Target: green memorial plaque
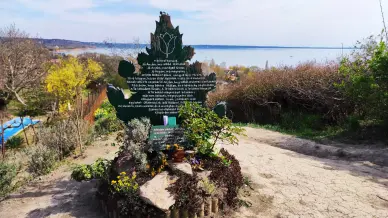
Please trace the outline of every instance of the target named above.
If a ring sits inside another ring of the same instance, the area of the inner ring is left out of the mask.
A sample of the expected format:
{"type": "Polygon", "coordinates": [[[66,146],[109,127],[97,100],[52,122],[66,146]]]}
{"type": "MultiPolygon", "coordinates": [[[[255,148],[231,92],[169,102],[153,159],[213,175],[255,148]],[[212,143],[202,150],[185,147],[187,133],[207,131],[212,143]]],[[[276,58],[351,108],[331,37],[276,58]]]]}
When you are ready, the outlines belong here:
{"type": "Polygon", "coordinates": [[[135,72],[135,67],[133,63],[126,61],[121,61],[118,69],[120,76],[126,78],[130,90],[135,93],[128,99],[124,99],[124,94],[122,90],[108,84],[107,94],[110,102],[116,109],[118,118],[126,122],[134,118],[148,117],[153,125],[163,125],[163,116],[173,117],[177,117],[176,124],[180,123],[178,116],[178,107],[186,101],[196,102],[203,105],[206,100],[207,93],[215,88],[216,84],[216,77],[215,73],[204,76],[201,69],[201,63],[197,62],[190,64],[187,62],[194,56],[194,49],[189,46],[183,46],[182,41],[182,35],[179,30],[179,27],[174,28],[170,20],[170,16],[162,12],[158,23],[156,21],[156,30],[151,36],[151,44],[150,48],[146,48],[146,53],[139,53],[137,61],[141,68],[140,72],[135,72]]]}
{"type": "MultiPolygon", "coordinates": [[[[125,98],[122,90],[111,85],[107,86],[107,95],[110,102],[115,108],[117,112],[117,117],[126,123],[135,118],[148,117],[153,125],[149,141],[155,147],[159,146],[161,148],[167,144],[171,144],[175,143],[180,144],[184,143],[183,132],[178,126],[181,122],[178,116],[178,108],[186,101],[196,102],[204,106],[208,92],[212,90],[216,87],[216,74],[203,75],[200,62],[196,62],[190,65],[189,62],[195,53],[193,48],[189,46],[183,46],[182,39],[183,34],[181,34],[178,27],[174,28],[171,22],[169,15],[161,12],[160,20],[156,22],[156,29],[153,35],[151,32],[151,43],[150,48],[146,47],[146,53],[140,53],[137,58],[137,62],[140,66],[140,72],[135,72],[135,64],[124,60],[120,62],[118,70],[120,76],[126,78],[129,89],[133,92],[132,96],[128,99],[125,98]],[[160,126],[167,122],[169,126],[160,126]]],[[[225,105],[217,105],[215,109],[216,113],[221,116],[225,115],[225,105]]]]}
{"type": "Polygon", "coordinates": [[[154,150],[160,150],[165,149],[165,146],[168,145],[178,144],[181,146],[186,144],[186,141],[184,137],[184,130],[177,125],[169,125],[165,126],[161,125],[162,126],[153,126],[152,125],[149,139],[149,143],[154,150]]]}

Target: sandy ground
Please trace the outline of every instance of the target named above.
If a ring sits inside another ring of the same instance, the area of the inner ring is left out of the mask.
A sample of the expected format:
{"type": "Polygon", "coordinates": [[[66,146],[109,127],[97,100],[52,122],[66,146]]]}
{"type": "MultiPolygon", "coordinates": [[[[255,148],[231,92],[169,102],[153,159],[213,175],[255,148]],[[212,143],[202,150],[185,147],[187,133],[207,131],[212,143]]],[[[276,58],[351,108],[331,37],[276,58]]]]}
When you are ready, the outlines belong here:
{"type": "MultiPolygon", "coordinates": [[[[249,177],[253,190],[244,188],[250,192],[242,192],[243,199],[247,202],[251,203],[251,207],[243,207],[229,217],[358,217],[362,218],[375,217],[388,217],[388,168],[378,166],[366,161],[349,161],[337,160],[308,156],[284,149],[278,148],[280,142],[285,143],[285,139],[290,148],[294,142],[294,147],[300,146],[301,141],[304,145],[309,145],[313,142],[293,138],[282,134],[258,129],[247,128],[247,137],[240,137],[240,143],[236,146],[221,144],[240,160],[241,167],[244,175],[249,177]]],[[[70,174],[69,167],[63,166],[51,174],[44,177],[18,192],[11,195],[10,198],[0,203],[0,218],[13,218],[26,217],[30,218],[47,217],[102,217],[94,196],[95,191],[93,183],[87,182],[78,183],[70,180],[70,174]]],[[[74,161],[78,163],[91,163],[99,157],[110,158],[114,157],[117,147],[110,147],[111,139],[88,148],[86,159],[74,161]]]]}
{"type": "MultiPolygon", "coordinates": [[[[238,146],[222,145],[239,160],[244,175],[249,175],[253,190],[243,198],[253,204],[248,208],[242,208],[232,217],[353,217],[367,218],[372,217],[388,217],[388,168],[375,165],[369,162],[353,162],[313,157],[271,146],[271,142],[279,144],[279,137],[283,134],[257,129],[247,128],[247,137],[240,138],[240,142],[238,146]],[[267,143],[258,143],[262,138],[266,138],[267,143]]],[[[314,143],[303,139],[304,144],[314,143]]],[[[300,139],[295,141],[300,142],[300,139]]]]}
{"type": "MultiPolygon", "coordinates": [[[[46,217],[67,218],[74,217],[97,218],[104,217],[100,210],[95,197],[95,185],[91,182],[77,182],[70,179],[71,169],[70,165],[64,165],[59,168],[50,174],[42,177],[31,184],[14,193],[6,200],[0,202],[0,218],[39,218],[46,217]]],[[[98,157],[109,159],[113,159],[118,148],[110,145],[115,140],[115,136],[111,135],[107,140],[95,142],[93,146],[89,146],[85,152],[85,158],[73,160],[70,162],[81,164],[92,164],[98,157]]]]}

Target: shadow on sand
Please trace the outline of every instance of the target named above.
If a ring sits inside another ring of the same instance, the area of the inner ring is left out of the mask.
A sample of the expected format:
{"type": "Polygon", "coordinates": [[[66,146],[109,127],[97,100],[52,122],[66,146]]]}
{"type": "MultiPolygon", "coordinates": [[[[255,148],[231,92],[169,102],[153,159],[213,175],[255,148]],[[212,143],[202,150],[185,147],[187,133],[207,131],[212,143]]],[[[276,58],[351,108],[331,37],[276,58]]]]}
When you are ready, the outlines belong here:
{"type": "Polygon", "coordinates": [[[29,198],[40,197],[46,195],[51,195],[51,205],[44,208],[35,209],[29,212],[26,217],[29,218],[41,218],[51,216],[59,215],[64,217],[101,218],[105,217],[101,210],[100,210],[96,196],[95,182],[78,182],[71,180],[62,180],[60,179],[49,185],[38,187],[43,191],[27,192],[20,194],[10,196],[10,199],[15,198],[29,198]],[[44,191],[46,190],[52,190],[50,191],[44,191]]]}

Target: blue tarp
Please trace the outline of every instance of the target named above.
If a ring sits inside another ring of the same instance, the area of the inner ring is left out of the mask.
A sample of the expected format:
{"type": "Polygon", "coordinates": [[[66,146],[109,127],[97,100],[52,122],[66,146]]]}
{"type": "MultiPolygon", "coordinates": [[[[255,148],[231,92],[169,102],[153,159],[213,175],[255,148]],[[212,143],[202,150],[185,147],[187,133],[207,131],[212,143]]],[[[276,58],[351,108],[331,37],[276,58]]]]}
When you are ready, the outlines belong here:
{"type": "MultiPolygon", "coordinates": [[[[22,118],[18,117],[4,123],[2,127],[0,127],[0,148],[1,146],[1,140],[2,136],[1,133],[3,128],[5,129],[4,134],[4,143],[10,138],[18,133],[23,130],[23,125],[21,125],[21,119],[22,118]],[[8,127],[14,127],[12,128],[6,128],[8,127]]],[[[31,125],[34,125],[40,121],[38,120],[31,120],[30,118],[26,117],[24,117],[23,120],[24,128],[25,128],[31,125]]]]}

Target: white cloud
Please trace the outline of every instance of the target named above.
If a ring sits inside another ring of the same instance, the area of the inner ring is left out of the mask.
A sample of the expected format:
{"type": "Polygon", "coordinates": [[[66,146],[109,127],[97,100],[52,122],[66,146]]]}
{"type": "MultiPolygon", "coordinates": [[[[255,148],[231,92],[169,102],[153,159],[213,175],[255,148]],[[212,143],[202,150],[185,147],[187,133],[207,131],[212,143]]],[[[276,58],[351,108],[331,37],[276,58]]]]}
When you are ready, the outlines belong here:
{"type": "Polygon", "coordinates": [[[184,1],[176,0],[149,0],[149,4],[154,7],[163,9],[168,10],[177,10],[186,12],[189,11],[207,11],[214,7],[219,7],[221,2],[222,4],[228,0],[188,0],[184,1]]]}
{"type": "Polygon", "coordinates": [[[16,0],[25,6],[29,8],[34,9],[48,13],[59,13],[68,11],[72,10],[89,9],[97,5],[96,4],[96,3],[91,0],[16,0]]]}
{"type": "MultiPolygon", "coordinates": [[[[185,17],[177,19],[173,15],[172,19],[173,25],[179,25],[182,33],[184,33],[184,42],[188,44],[233,44],[256,45],[312,45],[333,46],[342,44],[352,45],[355,41],[380,32],[382,28],[381,16],[378,1],[362,0],[279,0],[273,1],[265,0],[147,0],[137,4],[147,5],[162,11],[170,12],[181,11],[185,17]]],[[[155,27],[154,20],[158,20],[158,14],[148,14],[140,11],[136,13],[120,13],[114,14],[92,11],[95,7],[110,3],[128,2],[131,0],[16,0],[26,7],[40,12],[43,16],[33,19],[15,15],[10,12],[0,14],[0,25],[11,20],[33,34],[37,31],[45,37],[65,38],[92,41],[101,41],[108,37],[114,38],[118,41],[127,41],[137,36],[144,40],[148,40],[155,27]]],[[[385,13],[388,17],[388,3],[383,2],[385,13]]],[[[10,7],[0,1],[0,7],[10,7]]],[[[14,1],[8,0],[9,5],[14,1]]]]}
{"type": "MultiPolygon", "coordinates": [[[[186,32],[186,40],[200,43],[215,44],[235,44],[266,45],[270,44],[287,45],[321,45],[330,46],[341,45],[342,42],[347,45],[351,45],[357,40],[380,32],[382,28],[381,16],[379,6],[377,1],[374,3],[369,0],[317,0],[313,1],[309,0],[295,0],[291,1],[285,0],[272,1],[254,0],[228,0],[216,7],[197,7],[203,12],[197,14],[195,24],[184,26],[182,24],[181,30],[186,32]]],[[[187,6],[178,3],[178,0],[163,0],[174,5],[175,9],[188,11],[187,6]]],[[[383,7],[388,15],[388,3],[383,7]]],[[[213,3],[218,4],[219,0],[214,0],[213,3]]]]}

